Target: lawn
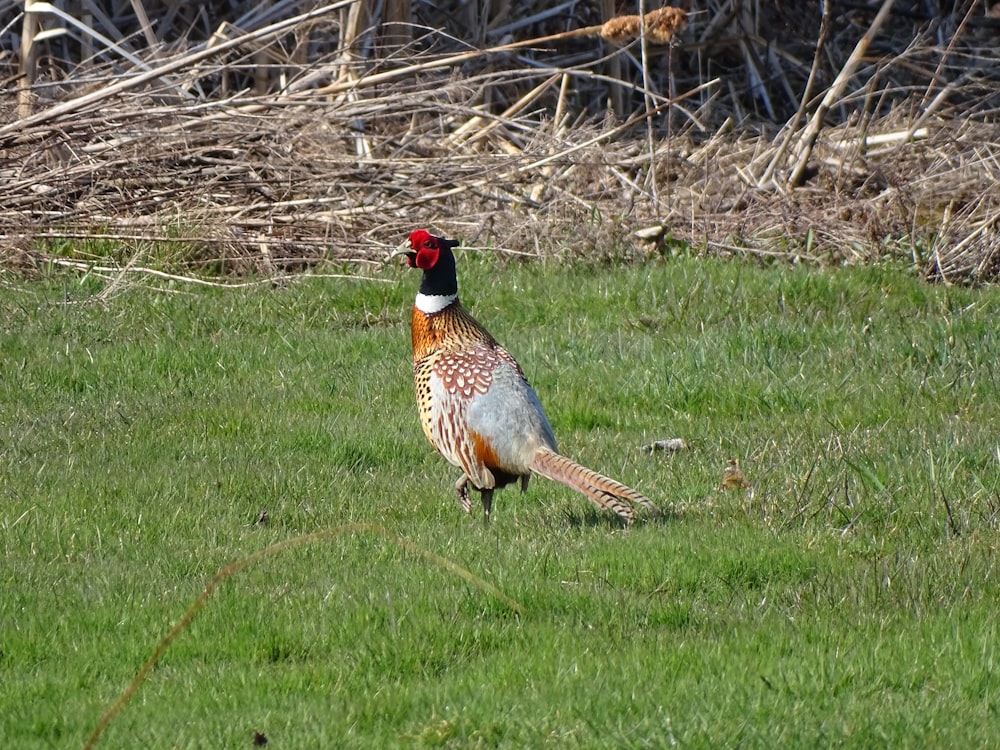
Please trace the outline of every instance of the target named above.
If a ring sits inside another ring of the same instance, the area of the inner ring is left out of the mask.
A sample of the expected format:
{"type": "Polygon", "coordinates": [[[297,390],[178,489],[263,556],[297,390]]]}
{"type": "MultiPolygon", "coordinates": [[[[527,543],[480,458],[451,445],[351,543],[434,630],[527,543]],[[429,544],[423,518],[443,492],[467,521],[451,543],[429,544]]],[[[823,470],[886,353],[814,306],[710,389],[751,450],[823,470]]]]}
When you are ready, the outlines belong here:
{"type": "Polygon", "coordinates": [[[998,526],[1000,517],[1000,290],[929,286],[894,268],[816,269],[684,256],[631,265],[515,263],[479,256],[459,259],[462,299],[520,362],[537,389],[565,454],[639,489],[667,512],[627,529],[560,485],[536,478],[525,496],[510,488],[497,496],[491,527],[461,512],[452,494],[456,472],[428,446],[417,422],[409,358],[409,310],[419,278],[403,268],[385,268],[375,280],[314,279],[237,291],[176,286],[170,294],[139,282],[101,302],[99,281],[69,276],[0,282],[0,736],[10,748],[81,747],[157,646],[221,568],[278,542],[317,532],[317,536],[266,556],[224,578],[108,725],[94,746],[167,748],[316,747],[992,747],[1000,743],[998,526]],[[644,454],[638,446],[676,436],[689,446],[676,454],[644,454]],[[749,486],[721,486],[729,460],[738,460],[749,486]]]}

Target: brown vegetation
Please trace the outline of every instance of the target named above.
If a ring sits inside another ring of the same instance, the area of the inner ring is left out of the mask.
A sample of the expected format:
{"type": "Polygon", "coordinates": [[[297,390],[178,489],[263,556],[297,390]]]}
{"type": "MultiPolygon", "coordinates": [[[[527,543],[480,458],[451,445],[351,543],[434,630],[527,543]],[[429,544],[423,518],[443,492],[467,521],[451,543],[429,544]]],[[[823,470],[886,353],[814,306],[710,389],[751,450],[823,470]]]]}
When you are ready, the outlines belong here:
{"type": "Polygon", "coordinates": [[[667,251],[675,239],[709,250],[830,263],[856,263],[900,254],[935,279],[968,282],[995,280],[1000,272],[1000,138],[995,114],[1000,110],[1000,23],[982,2],[796,3],[730,0],[683,3],[684,11],[645,6],[647,18],[603,0],[541,8],[514,0],[429,5],[357,2],[185,3],[123,0],[102,4],[80,2],[74,14],[37,13],[37,29],[11,13],[0,17],[4,52],[0,101],[0,263],[25,267],[56,255],[62,238],[86,238],[120,264],[137,262],[151,247],[175,246],[174,264],[266,273],[322,263],[378,260],[416,223],[514,253],[617,254],[667,251]]]}

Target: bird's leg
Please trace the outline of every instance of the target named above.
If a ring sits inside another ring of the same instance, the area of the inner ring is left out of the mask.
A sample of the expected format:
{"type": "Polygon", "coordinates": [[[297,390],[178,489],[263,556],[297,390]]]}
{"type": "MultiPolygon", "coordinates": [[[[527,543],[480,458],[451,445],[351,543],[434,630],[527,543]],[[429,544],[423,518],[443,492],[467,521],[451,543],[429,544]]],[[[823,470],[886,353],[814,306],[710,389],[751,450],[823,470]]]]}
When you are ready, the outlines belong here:
{"type": "Polygon", "coordinates": [[[469,498],[468,483],[468,476],[463,473],[461,477],[456,481],[455,486],[458,501],[460,505],[466,513],[471,513],[471,503],[469,498]]]}
{"type": "Polygon", "coordinates": [[[484,524],[488,526],[489,524],[492,505],[493,494],[494,490],[490,488],[481,490],[481,498],[484,510],[484,524]]]}
{"type": "Polygon", "coordinates": [[[531,476],[530,473],[521,476],[520,481],[520,485],[521,493],[523,494],[527,491],[528,485],[531,476]]]}

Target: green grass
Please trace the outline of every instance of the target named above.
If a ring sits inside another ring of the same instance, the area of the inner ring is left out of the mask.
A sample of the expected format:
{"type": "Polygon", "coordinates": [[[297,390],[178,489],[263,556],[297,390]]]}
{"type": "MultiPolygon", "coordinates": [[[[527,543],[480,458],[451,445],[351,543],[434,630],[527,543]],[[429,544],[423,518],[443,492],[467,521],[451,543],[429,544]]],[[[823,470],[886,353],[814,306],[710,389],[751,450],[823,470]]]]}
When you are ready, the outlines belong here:
{"type": "Polygon", "coordinates": [[[417,423],[410,376],[408,318],[417,275],[388,268],[387,283],[310,280],[279,289],[170,295],[136,287],[105,304],[85,301],[98,287],[69,277],[5,287],[0,303],[0,734],[7,748],[78,747],[218,569],[277,541],[346,524],[374,524],[466,569],[523,606],[520,616],[488,591],[384,536],[357,528],[265,558],[223,582],[105,731],[98,747],[248,748],[259,731],[276,747],[933,747],[993,747],[1000,741],[998,530],[1000,523],[1000,291],[929,287],[893,269],[807,270],[684,257],[631,267],[510,265],[465,258],[459,265],[464,299],[519,359],[541,395],[564,452],[643,491],[668,511],[664,519],[624,530],[566,489],[537,478],[525,497],[509,489],[498,496],[490,529],[461,513],[451,494],[456,472],[428,447],[417,423]],[[691,449],[673,456],[641,454],[637,445],[682,436],[691,449]],[[738,458],[752,487],[721,489],[722,470],[738,458]]]}

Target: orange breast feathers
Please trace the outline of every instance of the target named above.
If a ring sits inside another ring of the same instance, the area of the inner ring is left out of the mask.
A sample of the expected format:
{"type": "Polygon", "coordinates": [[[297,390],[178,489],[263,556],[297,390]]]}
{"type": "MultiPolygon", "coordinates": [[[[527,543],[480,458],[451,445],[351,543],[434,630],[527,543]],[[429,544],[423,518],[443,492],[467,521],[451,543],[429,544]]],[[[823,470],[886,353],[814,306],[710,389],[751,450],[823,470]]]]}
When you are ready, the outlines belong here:
{"type": "Polygon", "coordinates": [[[447,351],[465,351],[477,344],[482,344],[491,349],[497,346],[496,341],[457,301],[440,312],[428,314],[414,306],[411,318],[411,331],[413,358],[415,362],[431,355],[447,351]]]}

